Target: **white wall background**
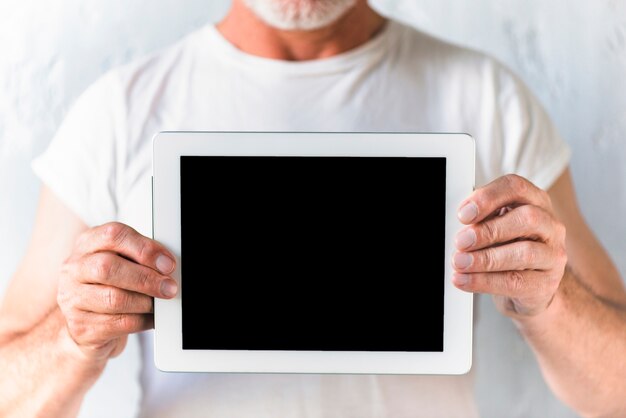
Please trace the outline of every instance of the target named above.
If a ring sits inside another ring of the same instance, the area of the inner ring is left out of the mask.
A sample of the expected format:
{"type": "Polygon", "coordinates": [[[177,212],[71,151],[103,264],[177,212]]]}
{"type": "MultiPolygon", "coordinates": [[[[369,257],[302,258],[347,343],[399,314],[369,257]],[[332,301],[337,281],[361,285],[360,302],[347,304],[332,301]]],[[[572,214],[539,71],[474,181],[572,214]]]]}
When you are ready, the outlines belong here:
{"type": "MultiPolygon", "coordinates": [[[[521,75],[543,102],[563,135],[573,148],[573,173],[583,211],[625,276],[626,267],[626,185],[626,81],[626,0],[471,0],[376,0],[375,5],[382,11],[435,34],[487,52],[501,59],[521,75]]],[[[29,168],[29,161],[44,149],[68,108],[77,95],[107,69],[164,46],[205,22],[219,19],[228,7],[229,0],[1,0],[0,9],[0,295],[25,249],[31,228],[39,184],[29,168]]],[[[509,322],[497,314],[488,297],[480,300],[481,320],[477,333],[477,394],[481,411],[485,417],[569,417],[576,416],[552,397],[542,380],[530,352],[509,322]]],[[[132,345],[123,359],[115,361],[85,403],[82,417],[133,416],[139,394],[130,364],[137,359],[136,346],[132,345]]]]}

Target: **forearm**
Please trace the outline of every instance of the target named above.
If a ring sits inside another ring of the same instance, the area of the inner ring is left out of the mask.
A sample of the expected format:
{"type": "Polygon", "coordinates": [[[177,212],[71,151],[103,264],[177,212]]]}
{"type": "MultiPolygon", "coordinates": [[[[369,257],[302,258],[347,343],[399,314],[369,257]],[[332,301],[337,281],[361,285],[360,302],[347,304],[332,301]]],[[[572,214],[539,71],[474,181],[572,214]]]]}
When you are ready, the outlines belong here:
{"type": "Polygon", "coordinates": [[[557,396],[584,416],[614,417],[626,415],[626,332],[626,309],[604,301],[595,295],[576,278],[570,271],[567,271],[552,302],[546,311],[535,317],[514,319],[515,323],[534,351],[546,380],[557,396]]]}
{"type": "Polygon", "coordinates": [[[104,365],[92,365],[82,362],[77,348],[71,344],[71,340],[66,330],[65,320],[57,307],[44,320],[27,332],[19,334],[4,335],[0,336],[0,368],[2,375],[0,382],[0,417],[73,417],[77,415],[80,405],[85,394],[101,373],[104,365]]]}

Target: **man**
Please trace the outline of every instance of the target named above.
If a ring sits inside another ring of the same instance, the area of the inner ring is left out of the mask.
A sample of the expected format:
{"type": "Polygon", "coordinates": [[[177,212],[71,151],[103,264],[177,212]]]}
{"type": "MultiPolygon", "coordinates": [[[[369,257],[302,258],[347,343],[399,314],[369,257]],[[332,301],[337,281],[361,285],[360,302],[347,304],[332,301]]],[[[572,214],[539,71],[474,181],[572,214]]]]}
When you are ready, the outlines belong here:
{"type": "MultiPolygon", "coordinates": [[[[75,416],[83,398],[111,358],[123,351],[129,334],[152,329],[152,297],[171,298],[178,290],[170,276],[175,259],[162,245],[147,238],[150,222],[150,138],[159,130],[466,131],[477,137],[477,177],[480,187],[459,206],[459,217],[466,226],[457,236],[453,284],[466,291],[492,294],[501,313],[511,317],[534,351],[547,381],[557,396],[584,416],[626,416],[626,295],[619,274],[579,214],[567,165],[569,154],[538,103],[515,77],[489,58],[440,41],[379,16],[364,0],[234,0],[230,12],[220,24],[201,29],[165,51],[111,72],[85,92],[69,114],[46,153],[33,164],[44,183],[31,245],[7,292],[1,311],[0,364],[0,416],[75,416]]],[[[154,369],[150,356],[150,333],[143,333],[145,365],[142,376],[144,416],[417,416],[476,417],[469,377],[385,376],[237,376],[161,374],[154,369]]]]}

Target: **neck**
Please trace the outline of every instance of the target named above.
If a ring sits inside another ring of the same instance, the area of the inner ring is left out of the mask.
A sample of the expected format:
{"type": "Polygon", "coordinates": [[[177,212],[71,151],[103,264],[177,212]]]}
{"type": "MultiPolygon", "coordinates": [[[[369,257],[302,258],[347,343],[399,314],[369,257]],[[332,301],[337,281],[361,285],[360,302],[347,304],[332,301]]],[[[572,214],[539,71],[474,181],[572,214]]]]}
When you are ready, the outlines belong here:
{"type": "Polygon", "coordinates": [[[333,56],[357,47],[365,43],[377,34],[384,26],[386,19],[374,11],[365,0],[361,1],[335,22],[323,28],[307,31],[294,30],[288,31],[277,29],[268,25],[261,20],[239,0],[233,0],[232,6],[226,17],[217,25],[217,29],[229,42],[242,51],[250,54],[273,59],[295,61],[313,60],[333,56]]]}

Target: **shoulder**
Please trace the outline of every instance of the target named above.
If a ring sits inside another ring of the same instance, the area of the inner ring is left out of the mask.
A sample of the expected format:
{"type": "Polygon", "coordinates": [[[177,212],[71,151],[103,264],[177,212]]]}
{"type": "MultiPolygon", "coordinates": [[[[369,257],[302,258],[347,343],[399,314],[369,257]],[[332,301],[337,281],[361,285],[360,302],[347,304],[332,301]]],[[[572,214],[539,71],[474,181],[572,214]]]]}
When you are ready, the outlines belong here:
{"type": "Polygon", "coordinates": [[[396,51],[397,59],[416,72],[420,71],[426,73],[433,82],[444,84],[449,87],[458,87],[475,94],[479,88],[482,93],[497,93],[504,89],[518,89],[522,84],[514,72],[496,58],[484,52],[443,39],[397,21],[391,21],[395,33],[396,51]]]}
{"type": "Polygon", "coordinates": [[[113,68],[100,75],[94,82],[85,89],[73,103],[66,119],[83,120],[87,123],[101,127],[111,134],[111,138],[127,141],[136,137],[143,126],[158,118],[167,109],[163,107],[169,103],[175,103],[178,96],[190,90],[185,87],[200,55],[211,55],[211,48],[206,46],[206,25],[188,34],[178,41],[164,48],[136,58],[125,64],[113,68]]]}
{"type": "Polygon", "coordinates": [[[176,89],[175,85],[170,86],[170,78],[182,72],[195,54],[201,30],[196,30],[170,46],[135,59],[128,63],[109,70],[101,75],[80,94],[73,102],[55,136],[65,141],[75,137],[77,141],[101,147],[108,146],[114,143],[126,140],[135,127],[143,124],[150,118],[158,99],[164,95],[165,89],[176,89]],[[98,140],[84,141],[82,132],[88,128],[99,136],[98,140]]]}
{"type": "Polygon", "coordinates": [[[463,46],[433,35],[419,29],[397,21],[389,21],[395,34],[395,39],[401,52],[412,59],[433,64],[444,64],[466,67],[478,67],[494,65],[496,61],[490,56],[477,50],[463,46]]]}
{"type": "Polygon", "coordinates": [[[184,72],[185,68],[189,68],[198,57],[199,49],[203,45],[202,38],[207,27],[203,27],[188,34],[178,41],[166,47],[140,57],[136,58],[128,63],[113,69],[103,76],[104,83],[121,91],[124,96],[131,99],[136,96],[161,90],[172,79],[184,72]]]}

